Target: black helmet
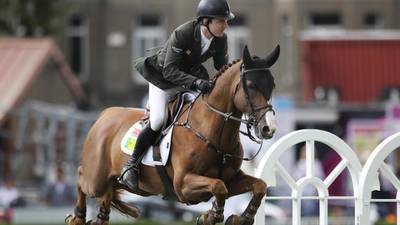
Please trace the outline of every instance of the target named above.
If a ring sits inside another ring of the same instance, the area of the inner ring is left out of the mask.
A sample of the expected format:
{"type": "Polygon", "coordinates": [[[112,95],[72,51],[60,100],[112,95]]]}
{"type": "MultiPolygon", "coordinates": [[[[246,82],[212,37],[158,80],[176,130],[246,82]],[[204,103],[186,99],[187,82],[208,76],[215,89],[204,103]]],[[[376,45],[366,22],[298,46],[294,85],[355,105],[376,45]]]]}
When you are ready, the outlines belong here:
{"type": "Polygon", "coordinates": [[[200,19],[205,17],[208,18],[219,18],[229,20],[233,19],[235,17],[233,13],[231,13],[230,8],[226,0],[201,0],[198,5],[197,10],[197,19],[200,19]]]}

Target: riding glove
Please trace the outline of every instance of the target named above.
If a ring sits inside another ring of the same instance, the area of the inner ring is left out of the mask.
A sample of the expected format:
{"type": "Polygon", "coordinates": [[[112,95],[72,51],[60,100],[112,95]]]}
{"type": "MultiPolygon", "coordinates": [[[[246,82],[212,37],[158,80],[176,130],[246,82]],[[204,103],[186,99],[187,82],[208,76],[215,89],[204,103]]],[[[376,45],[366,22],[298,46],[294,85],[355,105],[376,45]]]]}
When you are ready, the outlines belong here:
{"type": "Polygon", "coordinates": [[[205,94],[209,93],[212,89],[213,87],[212,83],[206,80],[200,79],[198,79],[194,81],[192,85],[193,89],[197,89],[198,90],[202,93],[205,94]]]}

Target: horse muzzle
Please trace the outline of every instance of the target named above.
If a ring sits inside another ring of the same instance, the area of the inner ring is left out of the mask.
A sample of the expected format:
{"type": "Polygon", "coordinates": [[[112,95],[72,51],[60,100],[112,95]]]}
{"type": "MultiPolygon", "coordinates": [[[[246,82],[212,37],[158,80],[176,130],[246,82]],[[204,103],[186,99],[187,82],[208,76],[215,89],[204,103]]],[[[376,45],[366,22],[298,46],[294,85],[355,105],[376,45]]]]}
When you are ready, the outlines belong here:
{"type": "Polygon", "coordinates": [[[261,139],[268,139],[272,138],[276,130],[275,128],[273,129],[272,129],[268,126],[260,126],[260,128],[257,128],[256,131],[256,136],[261,139]]]}
{"type": "Polygon", "coordinates": [[[265,114],[264,118],[261,120],[259,122],[256,128],[256,136],[261,139],[268,139],[272,138],[276,130],[276,122],[275,115],[273,111],[267,111],[265,114]]]}

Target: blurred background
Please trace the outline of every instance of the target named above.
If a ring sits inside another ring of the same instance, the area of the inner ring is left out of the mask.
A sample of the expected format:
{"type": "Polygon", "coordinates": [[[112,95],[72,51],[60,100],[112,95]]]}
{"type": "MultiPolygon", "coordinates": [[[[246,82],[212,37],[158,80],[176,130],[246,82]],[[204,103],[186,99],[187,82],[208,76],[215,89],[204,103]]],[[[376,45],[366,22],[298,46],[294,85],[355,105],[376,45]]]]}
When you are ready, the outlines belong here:
{"type": "MultiPolygon", "coordinates": [[[[198,0],[0,0],[0,223],[29,224],[62,224],[66,213],[72,213],[75,197],[76,169],[79,163],[81,146],[88,130],[102,109],[111,106],[141,107],[146,103],[147,83],[132,67],[133,60],[150,53],[147,49],[162,45],[174,28],[195,17],[198,0]]],[[[271,144],[280,137],[292,131],[304,128],[316,128],[332,132],[346,141],[356,152],[363,163],[381,140],[400,129],[400,0],[229,0],[231,10],[236,16],[227,30],[230,60],[240,58],[243,47],[247,44],[252,54],[264,56],[280,43],[281,57],[273,68],[276,81],[273,103],[278,119],[278,131],[274,139],[265,142],[255,160],[244,165],[246,171],[251,172],[271,144]]],[[[149,224],[166,224],[181,221],[191,224],[198,213],[205,211],[210,207],[190,207],[163,201],[158,198],[143,198],[127,195],[127,199],[140,205],[149,224]]],[[[290,224],[291,205],[286,202],[271,201],[266,216],[278,224],[290,224]]],[[[325,177],[340,160],[328,146],[317,144],[320,176],[325,177]]],[[[293,176],[302,177],[302,146],[298,146],[282,160],[287,167],[297,172],[293,176]]],[[[334,218],[343,218],[338,224],[354,224],[351,218],[348,223],[342,221],[352,216],[351,206],[338,202],[330,204],[334,218]]],[[[388,203],[376,209],[376,224],[390,224],[393,220],[394,207],[388,203]]],[[[318,224],[318,208],[310,199],[302,211],[310,220],[303,220],[304,224],[318,224]]],[[[329,190],[331,195],[345,195],[349,190],[344,173],[329,190]]],[[[254,155],[259,146],[244,138],[243,143],[247,155],[254,155]]],[[[395,189],[388,183],[387,188],[374,194],[390,198],[396,195],[395,189]]],[[[285,185],[268,190],[271,195],[291,192],[285,185]]],[[[394,171],[398,171],[398,156],[394,154],[389,159],[394,171]]],[[[111,218],[122,223],[132,220],[113,214],[111,218]]],[[[208,62],[209,74],[216,73],[208,62]]],[[[242,196],[239,202],[244,202],[248,197],[242,196]]]]}

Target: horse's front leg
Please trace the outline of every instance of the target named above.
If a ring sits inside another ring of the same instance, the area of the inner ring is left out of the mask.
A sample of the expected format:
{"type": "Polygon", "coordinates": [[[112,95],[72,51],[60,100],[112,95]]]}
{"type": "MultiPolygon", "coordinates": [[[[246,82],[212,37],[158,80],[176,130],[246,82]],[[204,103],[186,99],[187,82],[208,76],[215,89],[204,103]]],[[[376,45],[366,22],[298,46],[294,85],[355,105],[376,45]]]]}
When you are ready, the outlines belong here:
{"type": "Polygon", "coordinates": [[[228,191],[223,181],[219,179],[215,179],[202,176],[194,174],[186,174],[183,180],[182,187],[182,197],[188,202],[196,201],[200,201],[206,198],[211,195],[215,196],[215,200],[211,209],[206,213],[200,216],[197,221],[197,225],[213,225],[224,220],[224,216],[223,213],[224,209],[225,201],[228,196],[228,191]]]}
{"type": "Polygon", "coordinates": [[[255,215],[260,205],[262,200],[266,193],[267,186],[265,182],[260,179],[250,176],[246,174],[240,170],[236,176],[231,180],[227,186],[229,189],[229,197],[251,191],[252,193],[252,198],[249,203],[247,207],[240,217],[235,215],[231,215],[226,221],[226,225],[249,225],[253,224],[255,215]]]}

